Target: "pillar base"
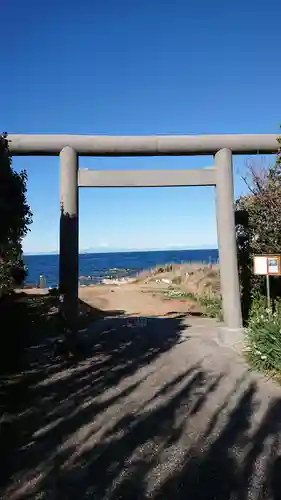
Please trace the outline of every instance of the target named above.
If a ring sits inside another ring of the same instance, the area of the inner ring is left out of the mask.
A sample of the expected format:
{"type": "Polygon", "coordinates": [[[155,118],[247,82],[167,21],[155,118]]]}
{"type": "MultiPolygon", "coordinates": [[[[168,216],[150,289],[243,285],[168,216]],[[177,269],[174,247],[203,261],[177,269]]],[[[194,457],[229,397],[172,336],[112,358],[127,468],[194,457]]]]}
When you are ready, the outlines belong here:
{"type": "Polygon", "coordinates": [[[218,343],[223,346],[227,347],[238,348],[242,348],[244,344],[245,334],[244,330],[241,326],[241,328],[229,328],[225,326],[221,326],[218,330],[218,343]]]}

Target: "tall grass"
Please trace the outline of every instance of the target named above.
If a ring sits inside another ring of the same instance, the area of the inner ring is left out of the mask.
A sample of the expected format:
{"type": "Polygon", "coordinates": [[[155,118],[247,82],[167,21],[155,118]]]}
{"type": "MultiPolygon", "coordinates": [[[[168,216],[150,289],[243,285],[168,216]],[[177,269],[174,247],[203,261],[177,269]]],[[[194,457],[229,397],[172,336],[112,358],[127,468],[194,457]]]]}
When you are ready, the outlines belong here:
{"type": "Polygon", "coordinates": [[[222,301],[221,296],[212,294],[204,294],[198,297],[198,301],[202,310],[203,314],[208,317],[217,319],[218,321],[222,321],[223,319],[222,306],[222,301]]]}
{"type": "Polygon", "coordinates": [[[281,301],[276,300],[273,307],[268,308],[266,302],[266,298],[258,294],[254,296],[248,326],[246,330],[246,356],[252,366],[259,370],[267,371],[281,372],[281,301]]]}
{"type": "Polygon", "coordinates": [[[205,293],[201,295],[196,294],[191,292],[185,292],[178,290],[169,290],[166,294],[167,297],[173,299],[183,299],[190,300],[197,303],[202,313],[202,315],[210,318],[214,318],[219,321],[223,321],[222,306],[222,300],[220,295],[210,294],[205,293]]]}

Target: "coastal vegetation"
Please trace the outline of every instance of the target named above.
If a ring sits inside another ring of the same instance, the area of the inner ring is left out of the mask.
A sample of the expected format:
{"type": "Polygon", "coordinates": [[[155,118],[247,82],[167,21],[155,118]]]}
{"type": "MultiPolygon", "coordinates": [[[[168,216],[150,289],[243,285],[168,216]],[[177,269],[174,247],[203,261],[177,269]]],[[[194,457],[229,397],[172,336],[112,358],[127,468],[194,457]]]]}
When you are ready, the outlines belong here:
{"type": "Polygon", "coordinates": [[[174,300],[186,300],[196,305],[192,310],[205,316],[222,320],[222,310],[220,290],[219,268],[218,264],[194,263],[187,264],[175,264],[159,265],[152,269],[141,272],[135,280],[140,283],[163,283],[167,285],[162,292],[167,299],[174,300]]]}
{"type": "Polygon", "coordinates": [[[26,234],[32,221],[32,214],[26,199],[27,183],[27,174],[25,170],[17,172],[13,169],[6,134],[0,135],[0,208],[1,212],[0,227],[0,298],[11,292],[16,284],[20,284],[24,281],[26,274],[22,257],[22,239],[26,234]]]}
{"type": "Polygon", "coordinates": [[[281,303],[280,299],[275,299],[274,308],[268,308],[265,297],[259,293],[253,296],[252,307],[248,324],[246,331],[246,356],[251,365],[258,369],[266,372],[275,376],[276,374],[280,379],[281,369],[281,303]]]}
{"type": "Polygon", "coordinates": [[[248,193],[237,200],[236,207],[238,215],[237,222],[237,242],[242,293],[242,306],[244,306],[244,316],[247,315],[246,334],[246,350],[247,358],[254,367],[269,372],[281,372],[281,288],[280,277],[276,276],[270,277],[271,300],[270,305],[266,302],[265,276],[255,276],[252,271],[253,256],[261,254],[281,254],[281,150],[279,149],[275,163],[269,166],[261,163],[257,164],[249,161],[247,174],[244,179],[248,189],[248,193]]]}
{"type": "Polygon", "coordinates": [[[211,294],[204,294],[200,295],[191,292],[167,291],[167,296],[172,299],[176,298],[185,299],[192,301],[198,305],[199,310],[203,316],[216,319],[219,321],[223,321],[222,306],[222,300],[220,295],[215,293],[211,294]]]}
{"type": "Polygon", "coordinates": [[[0,350],[0,365],[2,370],[14,364],[17,364],[22,351],[26,331],[25,324],[25,317],[21,304],[14,293],[14,287],[24,282],[26,272],[22,257],[22,239],[25,236],[32,221],[32,214],[26,198],[27,184],[27,175],[25,171],[17,172],[13,169],[6,134],[0,135],[0,210],[1,214],[0,221],[0,303],[1,329],[4,328],[5,336],[2,336],[0,350]]]}

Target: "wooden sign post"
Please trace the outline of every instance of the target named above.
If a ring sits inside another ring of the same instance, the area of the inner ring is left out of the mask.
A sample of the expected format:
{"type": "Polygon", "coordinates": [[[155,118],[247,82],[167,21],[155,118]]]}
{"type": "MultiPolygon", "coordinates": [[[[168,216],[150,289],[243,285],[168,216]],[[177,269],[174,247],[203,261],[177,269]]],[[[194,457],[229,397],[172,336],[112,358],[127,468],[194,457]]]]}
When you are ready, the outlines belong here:
{"type": "Polygon", "coordinates": [[[267,301],[268,308],[272,307],[271,306],[270,293],[270,276],[281,276],[281,256],[276,254],[272,255],[272,254],[266,255],[254,255],[254,275],[262,275],[266,276],[267,301]]]}

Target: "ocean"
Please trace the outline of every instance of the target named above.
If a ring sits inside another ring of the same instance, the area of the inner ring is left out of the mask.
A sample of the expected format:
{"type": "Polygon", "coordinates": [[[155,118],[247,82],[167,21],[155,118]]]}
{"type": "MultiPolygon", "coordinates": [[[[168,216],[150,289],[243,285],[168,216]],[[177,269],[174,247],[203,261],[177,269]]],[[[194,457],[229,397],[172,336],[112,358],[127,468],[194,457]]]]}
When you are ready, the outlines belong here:
{"type": "MultiPolygon", "coordinates": [[[[143,270],[168,263],[188,263],[192,262],[209,263],[217,263],[218,259],[218,249],[212,249],[208,250],[203,249],[199,250],[176,250],[152,251],[109,253],[94,253],[80,254],[79,259],[79,280],[80,284],[96,284],[100,283],[107,278],[112,278],[119,279],[125,277],[130,277],[143,270]]],[[[28,268],[28,276],[26,281],[26,285],[37,285],[39,281],[39,276],[43,275],[46,281],[48,287],[57,287],[59,279],[59,256],[54,255],[30,255],[24,256],[24,261],[28,268]]]]}

